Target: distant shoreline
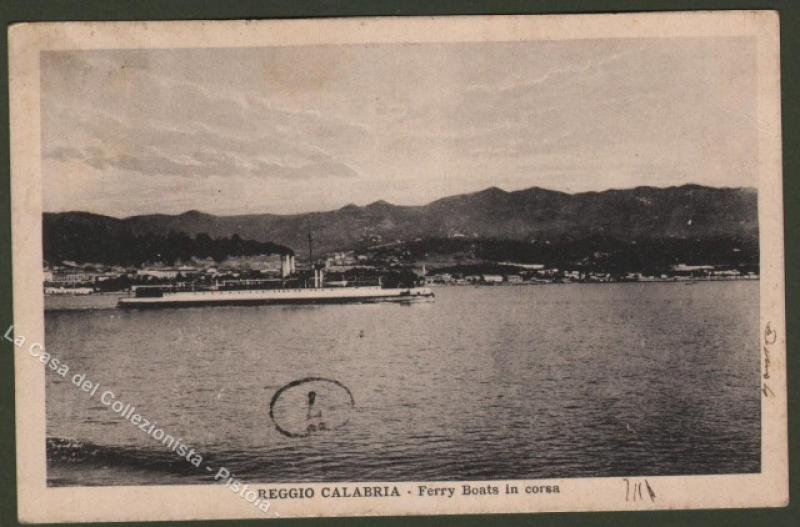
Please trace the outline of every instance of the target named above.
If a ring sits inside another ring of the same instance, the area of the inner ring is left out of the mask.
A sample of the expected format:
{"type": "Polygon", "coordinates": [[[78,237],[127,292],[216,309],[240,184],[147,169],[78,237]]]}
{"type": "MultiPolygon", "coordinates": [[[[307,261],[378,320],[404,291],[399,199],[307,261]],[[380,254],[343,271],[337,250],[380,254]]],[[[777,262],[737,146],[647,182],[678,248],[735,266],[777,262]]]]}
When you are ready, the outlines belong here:
{"type": "MultiPolygon", "coordinates": [[[[631,281],[613,281],[599,282],[579,281],[557,282],[529,282],[514,284],[510,283],[502,284],[437,284],[430,286],[440,289],[487,288],[504,288],[538,286],[579,285],[607,285],[630,284],[662,284],[666,283],[690,285],[700,282],[754,282],[759,281],[759,277],[752,278],[742,277],[704,278],[676,280],[672,279],[662,279],[631,281]]],[[[118,299],[129,295],[125,290],[116,292],[99,292],[86,295],[44,295],[44,312],[56,312],[116,309],[118,299]]]]}

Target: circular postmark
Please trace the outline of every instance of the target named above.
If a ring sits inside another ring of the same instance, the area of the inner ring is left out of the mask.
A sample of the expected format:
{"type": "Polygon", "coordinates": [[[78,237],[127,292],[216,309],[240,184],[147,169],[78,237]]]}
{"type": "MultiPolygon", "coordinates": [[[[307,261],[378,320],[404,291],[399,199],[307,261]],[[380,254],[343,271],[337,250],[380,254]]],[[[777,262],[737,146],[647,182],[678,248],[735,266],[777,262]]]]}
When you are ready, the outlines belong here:
{"type": "Polygon", "coordinates": [[[276,391],[269,404],[269,416],[277,430],[285,436],[294,438],[307,437],[314,433],[333,431],[346,425],[356,404],[349,389],[339,381],[320,377],[308,377],[287,383],[276,391]]]}

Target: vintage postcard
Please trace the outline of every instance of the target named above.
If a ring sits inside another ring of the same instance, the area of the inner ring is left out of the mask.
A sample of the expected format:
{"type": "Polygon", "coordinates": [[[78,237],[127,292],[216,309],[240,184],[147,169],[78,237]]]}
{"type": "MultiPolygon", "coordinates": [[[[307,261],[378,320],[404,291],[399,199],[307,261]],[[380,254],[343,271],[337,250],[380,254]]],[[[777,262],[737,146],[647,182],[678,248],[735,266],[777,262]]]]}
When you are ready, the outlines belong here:
{"type": "Polygon", "coordinates": [[[773,507],[788,503],[787,437],[778,17],[770,11],[645,14],[124,23],[35,23],[10,27],[14,322],[1,337],[14,344],[19,512],[24,523],[773,507]]]}

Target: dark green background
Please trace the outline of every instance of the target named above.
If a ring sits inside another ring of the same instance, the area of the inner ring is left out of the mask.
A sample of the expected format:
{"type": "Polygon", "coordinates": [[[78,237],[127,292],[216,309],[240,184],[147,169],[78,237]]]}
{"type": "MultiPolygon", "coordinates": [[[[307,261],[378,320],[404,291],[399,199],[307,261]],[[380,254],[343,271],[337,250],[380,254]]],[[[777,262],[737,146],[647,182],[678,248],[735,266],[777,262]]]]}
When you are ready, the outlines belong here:
{"type": "MultiPolygon", "coordinates": [[[[606,0],[588,1],[566,0],[515,1],[509,0],[481,1],[475,0],[417,1],[365,0],[280,1],[232,0],[134,1],[102,0],[80,1],[16,1],[0,0],[0,22],[4,25],[21,21],[211,19],[324,17],[341,16],[578,13],[629,11],[662,11],[716,9],[774,9],[780,11],[784,182],[790,423],[789,427],[790,483],[793,504],[783,509],[703,511],[544,514],[510,515],[308,520],[269,520],[269,525],[287,525],[308,526],[324,524],[333,526],[414,525],[514,526],[529,525],[565,526],[580,525],[713,525],[738,526],[762,525],[779,526],[800,524],[797,502],[798,492],[798,387],[798,332],[794,324],[798,319],[798,252],[797,234],[800,230],[800,157],[797,152],[800,141],[800,1],[644,1],[606,0]]],[[[0,341],[0,429],[0,527],[17,525],[13,393],[13,355],[10,342],[0,341]]],[[[0,134],[0,327],[3,333],[12,323],[8,124],[8,82],[0,84],[0,115],[3,125],[0,134]]],[[[211,526],[268,523],[254,520],[223,522],[190,522],[194,525],[211,526]]],[[[0,53],[0,70],[7,80],[7,39],[3,38],[0,53]]],[[[167,526],[177,522],[159,522],[148,525],[167,526]]],[[[738,491],[744,496],[750,489],[742,488],[738,491]]]]}

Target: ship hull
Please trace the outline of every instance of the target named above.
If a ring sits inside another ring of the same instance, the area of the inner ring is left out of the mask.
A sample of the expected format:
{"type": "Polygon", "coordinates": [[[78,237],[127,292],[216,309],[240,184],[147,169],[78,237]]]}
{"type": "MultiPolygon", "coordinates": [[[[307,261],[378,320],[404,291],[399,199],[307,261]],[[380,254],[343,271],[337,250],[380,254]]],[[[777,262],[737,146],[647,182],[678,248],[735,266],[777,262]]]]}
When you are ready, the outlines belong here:
{"type": "Polygon", "coordinates": [[[408,302],[431,301],[435,295],[429,288],[412,288],[382,289],[378,287],[328,288],[285,290],[204,291],[171,293],[166,293],[158,297],[126,297],[119,300],[118,307],[139,309],[146,308],[164,308],[233,305],[243,306],[250,305],[296,305],[395,302],[408,302]]]}

